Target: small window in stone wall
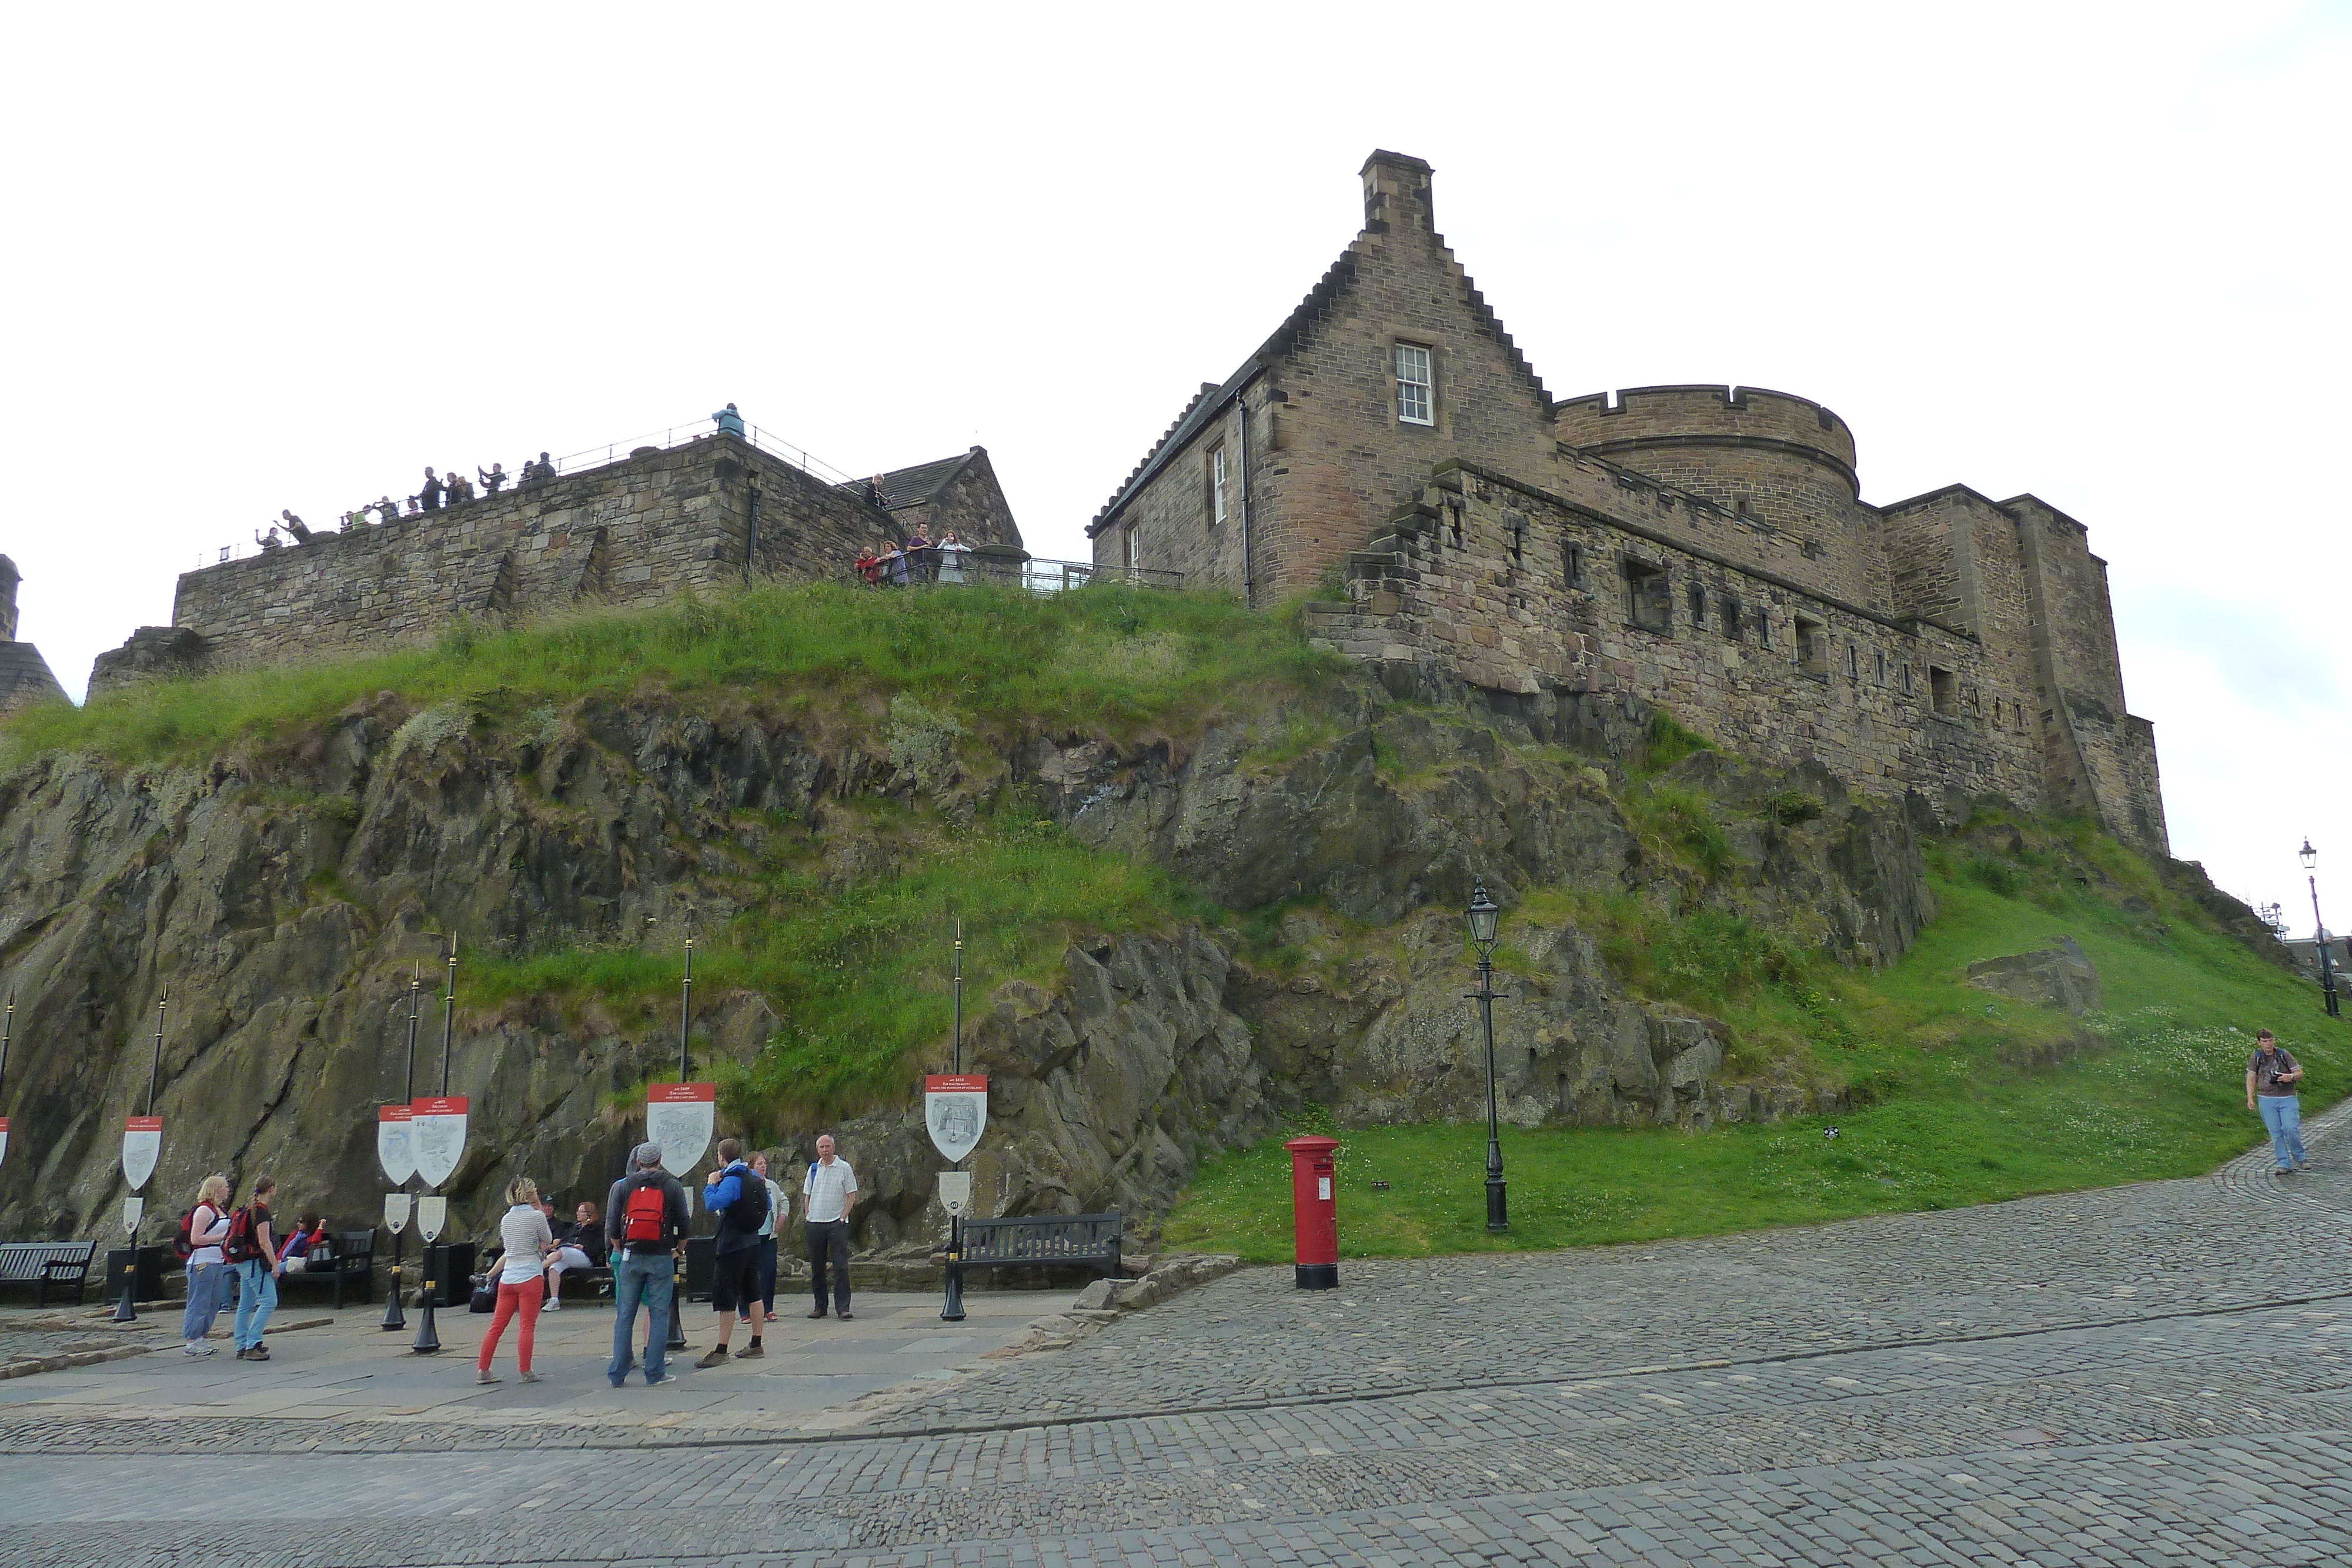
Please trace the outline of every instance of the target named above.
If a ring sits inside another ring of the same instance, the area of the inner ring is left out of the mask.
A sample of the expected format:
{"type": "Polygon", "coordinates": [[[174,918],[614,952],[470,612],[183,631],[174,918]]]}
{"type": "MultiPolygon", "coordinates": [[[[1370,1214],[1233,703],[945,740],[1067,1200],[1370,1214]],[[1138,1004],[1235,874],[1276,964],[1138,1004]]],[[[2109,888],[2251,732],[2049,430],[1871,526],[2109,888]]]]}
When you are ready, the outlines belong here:
{"type": "Polygon", "coordinates": [[[1228,465],[1227,450],[1223,444],[1211,450],[1208,465],[1208,485],[1210,507],[1210,519],[1213,526],[1224,524],[1228,515],[1228,465]]]}
{"type": "Polygon", "coordinates": [[[1801,615],[1795,618],[1795,655],[1798,668],[1804,673],[1824,676],[1829,673],[1829,642],[1824,625],[1801,615]]]}
{"type": "Polygon", "coordinates": [[[1523,566],[1523,544],[1528,527],[1527,519],[1523,515],[1512,510],[1506,510],[1503,520],[1514,568],[1523,566]]]}
{"type": "Polygon", "coordinates": [[[1727,641],[1736,643],[1743,641],[1743,633],[1740,605],[1735,598],[1726,597],[1719,601],[1719,618],[1722,632],[1727,641]]]}
{"type": "Polygon", "coordinates": [[[1886,656],[1883,649],[1875,652],[1875,684],[1883,688],[1886,684],[1887,664],[1886,656]]]}
{"type": "Polygon", "coordinates": [[[1901,688],[1903,695],[1908,698],[1913,693],[1913,667],[1906,663],[1901,664],[1901,688]]]}
{"type": "Polygon", "coordinates": [[[1672,604],[1670,579],[1664,569],[1629,559],[1622,563],[1627,591],[1627,621],[1636,628],[1670,633],[1672,630],[1672,604]]]}
{"type": "Polygon", "coordinates": [[[1563,571],[1566,587],[1581,589],[1584,585],[1584,554],[1581,545],[1570,541],[1563,544],[1563,571]]]}
{"type": "Polygon", "coordinates": [[[1702,587],[1694,584],[1686,591],[1690,622],[1694,628],[1704,628],[1706,623],[1706,593],[1702,587]]]}
{"type": "Polygon", "coordinates": [[[1131,524],[1124,531],[1123,540],[1124,546],[1125,565],[1129,571],[1139,570],[1140,566],[1140,545],[1139,529],[1131,524]]]}
{"type": "Polygon", "coordinates": [[[2012,728],[2014,733],[2022,734],[2025,730],[2023,716],[2024,712],[2021,702],[2011,704],[2012,720],[2012,728]]]}
{"type": "Polygon", "coordinates": [[[1394,349],[1399,421],[1423,425],[1433,424],[1433,389],[1431,350],[1424,347],[1398,343],[1394,349]]]}
{"type": "Polygon", "coordinates": [[[1945,716],[1955,716],[1957,708],[1957,680],[1952,672],[1938,667],[1929,666],[1929,679],[1931,707],[1936,714],[1945,716]]]}
{"type": "Polygon", "coordinates": [[[1849,643],[1847,646],[1847,673],[1851,683],[1859,684],[1858,645],[1849,643]]]}

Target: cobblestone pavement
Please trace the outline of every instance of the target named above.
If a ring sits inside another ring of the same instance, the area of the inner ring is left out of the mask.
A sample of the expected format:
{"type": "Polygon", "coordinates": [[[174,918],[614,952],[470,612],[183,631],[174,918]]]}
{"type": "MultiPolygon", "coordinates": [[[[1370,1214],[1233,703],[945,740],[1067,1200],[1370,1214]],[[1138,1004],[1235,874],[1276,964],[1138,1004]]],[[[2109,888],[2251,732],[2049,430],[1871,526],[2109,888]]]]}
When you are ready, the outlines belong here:
{"type": "Polygon", "coordinates": [[[480,1428],[296,1433],[308,1451],[283,1451],[286,1422],[150,1425],[137,1455],[72,1422],[1,1428],[0,1558],[16,1564],[191,1562],[376,1565],[614,1562],[730,1564],[1603,1563],[1742,1564],[2311,1564],[2352,1562],[2352,1171],[2331,1117],[2314,1121],[2316,1171],[2280,1181],[2250,1158],[2211,1178],[1722,1240],[1512,1258],[1348,1266],[1341,1291],[1303,1297],[1279,1270],[1250,1270],[1116,1324],[1067,1350],[1022,1358],[947,1385],[924,1432],[893,1417],[853,1430],[650,1449],[496,1445],[480,1428]]]}

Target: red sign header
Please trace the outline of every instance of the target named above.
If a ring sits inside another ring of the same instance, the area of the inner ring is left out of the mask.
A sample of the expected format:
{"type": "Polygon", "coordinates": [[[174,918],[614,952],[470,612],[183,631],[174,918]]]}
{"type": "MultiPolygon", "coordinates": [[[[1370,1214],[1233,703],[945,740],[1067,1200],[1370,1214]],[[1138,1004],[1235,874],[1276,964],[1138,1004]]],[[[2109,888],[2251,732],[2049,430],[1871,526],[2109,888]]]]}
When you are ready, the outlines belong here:
{"type": "Polygon", "coordinates": [[[163,1128],[163,1118],[154,1116],[133,1116],[126,1119],[125,1132],[161,1132],[163,1128]]]}
{"type": "Polygon", "coordinates": [[[419,1098],[414,1102],[411,1109],[413,1116],[467,1115],[468,1108],[468,1100],[462,1096],[419,1098]]]}
{"type": "Polygon", "coordinates": [[[986,1092],[988,1082],[986,1075],[926,1075],[925,1088],[926,1093],[950,1092],[986,1092]]]}
{"type": "Polygon", "coordinates": [[[411,1105],[379,1105],[378,1117],[380,1123],[391,1123],[406,1122],[412,1118],[415,1111],[411,1105]]]}
{"type": "Polygon", "coordinates": [[[648,1104],[698,1103],[716,1103],[716,1082],[669,1082],[649,1084],[647,1093],[648,1104]]]}

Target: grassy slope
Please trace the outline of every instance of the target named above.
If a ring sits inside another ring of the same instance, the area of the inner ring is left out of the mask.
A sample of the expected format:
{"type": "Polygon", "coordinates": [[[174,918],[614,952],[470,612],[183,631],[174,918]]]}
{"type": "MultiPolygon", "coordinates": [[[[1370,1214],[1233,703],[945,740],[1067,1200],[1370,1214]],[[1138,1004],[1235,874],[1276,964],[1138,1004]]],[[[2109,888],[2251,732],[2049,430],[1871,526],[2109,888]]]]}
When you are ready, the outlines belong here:
{"type": "MultiPolygon", "coordinates": [[[[2311,1070],[2307,1106],[2329,1104],[2352,1085],[2352,1034],[2320,1015],[2314,988],[2268,966],[2160,892],[2109,840],[2087,852],[2123,878],[2118,896],[2100,897],[2074,884],[2058,856],[2031,851],[2022,863],[1937,853],[1939,916],[1903,960],[1878,975],[1806,974],[1747,1009],[1811,1020],[1810,1045],[1820,1065],[1843,1073],[1876,1102],[1847,1114],[1690,1134],[1669,1130],[1505,1130],[1513,1233],[1496,1239],[1484,1231],[1484,1128],[1474,1124],[1339,1130],[1342,1253],[1362,1257],[1629,1241],[1990,1201],[2032,1193],[2202,1173],[2263,1137],[2259,1122],[2243,1108],[2242,1071],[2253,1029],[2272,1026],[2311,1070]],[[1968,962],[2045,946],[2062,933],[2076,938],[2101,975],[2107,1010],[2089,1019],[2103,1041],[2041,1071],[2012,1065],[2025,1048],[2065,1040],[2076,1028],[2060,1013],[1992,999],[1959,983],[1968,962]],[[2136,914],[2121,902],[2135,895],[2153,907],[2136,914]]],[[[1165,1229],[1168,1240],[1276,1262],[1290,1256],[1288,1159],[1276,1139],[1210,1163],[1165,1229]]],[[[2076,831],[2035,835],[2044,842],[2084,840],[2076,831]]]]}

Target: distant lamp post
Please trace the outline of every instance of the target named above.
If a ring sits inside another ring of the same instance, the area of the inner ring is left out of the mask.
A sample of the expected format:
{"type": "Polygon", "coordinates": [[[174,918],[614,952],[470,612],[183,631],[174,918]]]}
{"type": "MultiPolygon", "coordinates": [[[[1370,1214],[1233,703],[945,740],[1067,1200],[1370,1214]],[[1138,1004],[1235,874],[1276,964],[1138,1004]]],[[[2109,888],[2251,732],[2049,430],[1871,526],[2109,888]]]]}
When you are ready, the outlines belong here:
{"type": "Polygon", "coordinates": [[[1468,997],[1480,1002],[1486,1059],[1488,1131],[1486,1180],[1487,1230],[1495,1234],[1508,1230],[1507,1195],[1503,1160],[1499,1145],[1496,1064],[1492,1015],[1493,999],[1491,954],[1496,944],[1500,910],[1480,881],[1475,885],[1472,901],[1466,913],[1470,939],[1479,955],[1480,989],[1468,997]]]}
{"type": "Polygon", "coordinates": [[[2316,852],[2307,839],[2297,855],[2306,873],[2310,888],[2315,921],[2315,941],[2318,955],[2326,1010],[2329,1017],[2340,1017],[2340,1005],[2333,970],[2331,948],[2332,943],[2321,918],[2315,886],[2316,852]]]}

